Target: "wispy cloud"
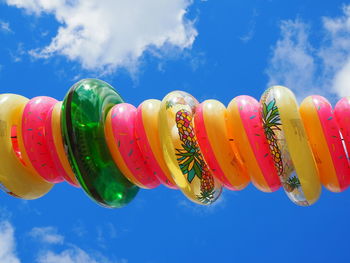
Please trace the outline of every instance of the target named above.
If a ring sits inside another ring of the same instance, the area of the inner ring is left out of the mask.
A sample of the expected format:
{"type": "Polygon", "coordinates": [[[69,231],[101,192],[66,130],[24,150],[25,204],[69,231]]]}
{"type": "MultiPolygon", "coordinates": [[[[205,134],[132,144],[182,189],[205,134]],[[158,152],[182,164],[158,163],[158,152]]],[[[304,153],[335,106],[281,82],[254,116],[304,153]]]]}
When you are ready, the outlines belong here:
{"type": "MultiPolygon", "coordinates": [[[[42,243],[46,243],[47,246],[39,251],[32,250],[33,256],[37,255],[35,262],[38,263],[126,263],[129,262],[125,259],[112,260],[106,257],[97,251],[89,252],[73,244],[66,243],[64,236],[58,233],[57,229],[53,227],[35,227],[30,231],[30,235],[38,241],[42,243]],[[60,251],[56,249],[60,247],[60,251]]],[[[15,231],[13,225],[8,221],[0,221],[0,263],[19,263],[24,262],[17,255],[16,246],[15,231]]],[[[114,233],[110,235],[111,237],[117,235],[114,233]]],[[[106,227],[111,227],[108,223],[106,227]]],[[[114,226],[113,227],[112,232],[115,231],[114,226]]]]}
{"type": "Polygon", "coordinates": [[[97,237],[96,238],[96,244],[103,248],[106,248],[107,245],[110,240],[117,238],[117,230],[113,223],[108,222],[110,223],[102,224],[98,225],[96,228],[97,237]]]}
{"type": "Polygon", "coordinates": [[[17,44],[17,46],[16,50],[13,51],[12,49],[10,52],[10,56],[12,59],[12,61],[16,63],[21,62],[24,56],[28,54],[27,53],[22,42],[21,42],[17,44]]]}
{"type": "Polygon", "coordinates": [[[191,47],[197,35],[193,22],[185,17],[188,7],[192,4],[192,0],[175,0],[171,1],[157,0],[118,1],[110,0],[103,1],[97,0],[86,1],[82,0],[72,1],[19,0],[6,0],[7,4],[23,9],[28,13],[38,16],[42,14],[53,14],[57,21],[61,24],[56,35],[48,46],[33,50],[29,53],[36,58],[47,58],[57,54],[65,56],[69,59],[80,62],[85,69],[112,72],[118,67],[137,68],[140,57],[151,48],[160,50],[172,47],[181,50],[191,47]]]}
{"type": "Polygon", "coordinates": [[[9,22],[1,21],[0,22],[0,31],[7,33],[13,33],[13,32],[10,26],[9,22]]]}
{"type": "Polygon", "coordinates": [[[1,222],[0,223],[0,262],[7,263],[19,263],[21,262],[17,256],[16,251],[16,245],[13,226],[7,221],[3,221],[1,222]]]}
{"type": "Polygon", "coordinates": [[[226,200],[224,196],[224,191],[219,198],[218,200],[217,200],[212,204],[208,206],[205,206],[197,204],[185,199],[181,199],[178,203],[179,207],[183,209],[185,209],[197,215],[201,215],[204,216],[210,214],[216,213],[217,211],[225,208],[226,206],[226,200]]]}
{"type": "Polygon", "coordinates": [[[118,261],[112,261],[105,257],[101,255],[92,255],[81,249],[77,247],[72,247],[61,252],[47,251],[43,252],[38,256],[37,261],[39,263],[113,263],[127,263],[127,259],[116,260],[118,261]]]}
{"type": "Polygon", "coordinates": [[[254,8],[252,17],[248,24],[248,32],[239,38],[242,42],[246,43],[253,39],[254,35],[255,35],[256,27],[256,20],[259,15],[257,10],[255,9],[254,8]]]}
{"type": "Polygon", "coordinates": [[[63,244],[64,240],[64,237],[58,233],[57,229],[53,227],[34,227],[29,233],[30,236],[40,241],[41,242],[51,244],[63,244]]]}
{"type": "Polygon", "coordinates": [[[322,33],[321,38],[316,45],[310,40],[313,33],[313,28],[305,22],[300,19],[284,21],[281,22],[281,37],[274,46],[272,56],[269,62],[267,73],[269,77],[269,86],[278,84],[287,86],[297,93],[298,99],[317,93],[321,95],[334,97],[349,96],[350,94],[350,5],[344,7],[342,16],[332,18],[328,17],[322,18],[322,23],[323,31],[317,30],[322,33]]]}

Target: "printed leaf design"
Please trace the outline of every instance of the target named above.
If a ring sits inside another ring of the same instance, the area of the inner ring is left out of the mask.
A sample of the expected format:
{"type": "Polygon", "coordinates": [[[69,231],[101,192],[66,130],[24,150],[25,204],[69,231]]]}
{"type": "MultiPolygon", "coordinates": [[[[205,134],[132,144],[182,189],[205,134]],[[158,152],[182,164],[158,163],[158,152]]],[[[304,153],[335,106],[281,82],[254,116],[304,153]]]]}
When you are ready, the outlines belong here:
{"type": "Polygon", "coordinates": [[[212,203],[215,199],[215,187],[214,178],[206,164],[202,156],[192,125],[192,115],[187,110],[181,110],[176,113],[176,122],[179,134],[180,140],[183,142],[180,149],[176,149],[176,154],[178,163],[181,170],[183,174],[187,176],[187,180],[190,184],[196,177],[200,180],[201,184],[200,189],[201,190],[200,195],[197,195],[197,199],[204,204],[208,204],[212,203]]]}
{"type": "Polygon", "coordinates": [[[278,172],[278,175],[282,177],[285,176],[283,167],[282,156],[281,152],[278,146],[275,131],[277,130],[281,130],[279,126],[281,125],[281,121],[279,112],[276,104],[276,100],[274,99],[267,104],[263,102],[262,109],[262,113],[263,125],[266,138],[268,142],[270,148],[270,152],[273,158],[276,168],[278,172]]]}
{"type": "Polygon", "coordinates": [[[289,178],[288,179],[285,184],[287,185],[291,193],[294,189],[295,189],[299,188],[301,185],[299,178],[297,176],[293,176],[289,178]]]}
{"type": "Polygon", "coordinates": [[[171,101],[166,101],[166,109],[172,108],[174,105],[175,104],[171,101]]]}

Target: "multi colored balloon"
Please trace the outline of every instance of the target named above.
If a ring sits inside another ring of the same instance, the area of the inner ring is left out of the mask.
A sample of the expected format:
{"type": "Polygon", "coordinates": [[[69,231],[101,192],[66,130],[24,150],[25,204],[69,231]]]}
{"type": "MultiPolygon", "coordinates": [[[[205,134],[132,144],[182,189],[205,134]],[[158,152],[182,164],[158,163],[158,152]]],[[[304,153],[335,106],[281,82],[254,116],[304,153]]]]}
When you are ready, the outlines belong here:
{"type": "Polygon", "coordinates": [[[284,87],[276,86],[266,90],[259,102],[250,96],[238,96],[231,101],[227,108],[219,101],[209,100],[200,103],[188,93],[180,91],[171,92],[162,100],[146,100],[137,108],[124,102],[119,95],[109,84],[97,79],[86,79],[78,82],[70,89],[63,102],[47,97],[39,97],[29,100],[19,95],[9,94],[0,94],[0,188],[12,196],[25,199],[36,199],[46,194],[54,184],[65,181],[76,187],[81,187],[92,200],[105,207],[114,208],[123,207],[133,200],[140,188],[151,189],[163,184],[169,188],[181,190],[188,199],[201,205],[210,205],[219,198],[223,187],[235,191],[243,190],[251,180],[256,188],[264,192],[274,192],[282,186],[290,200],[298,205],[309,206],[317,201],[321,192],[321,184],[334,193],[346,190],[350,184],[349,152],[350,148],[350,97],[341,99],[333,110],[329,102],[321,96],[311,96],[305,99],[299,108],[292,92],[284,87]]]}

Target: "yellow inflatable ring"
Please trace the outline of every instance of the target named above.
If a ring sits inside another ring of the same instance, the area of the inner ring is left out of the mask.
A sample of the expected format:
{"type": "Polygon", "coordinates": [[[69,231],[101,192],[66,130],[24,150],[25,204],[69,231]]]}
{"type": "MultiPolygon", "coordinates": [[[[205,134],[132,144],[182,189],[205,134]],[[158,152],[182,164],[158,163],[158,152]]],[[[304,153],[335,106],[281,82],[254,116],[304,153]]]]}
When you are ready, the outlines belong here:
{"type": "Polygon", "coordinates": [[[206,100],[197,107],[195,117],[195,131],[201,149],[205,159],[213,173],[223,184],[227,188],[231,190],[242,190],[249,184],[250,180],[246,167],[238,150],[234,142],[230,140],[228,132],[228,125],[227,121],[228,117],[228,112],[225,106],[220,102],[216,100],[206,100]]]}
{"type": "MultiPolygon", "coordinates": [[[[53,185],[44,181],[39,175],[27,166],[26,167],[16,155],[12,145],[11,136],[11,131],[12,127],[17,127],[17,135],[19,144],[21,144],[21,132],[22,113],[26,103],[30,100],[26,98],[18,95],[10,94],[2,94],[0,97],[0,174],[0,181],[1,189],[11,195],[28,200],[32,199],[36,199],[46,194],[51,189],[53,185]]],[[[23,161],[27,164],[29,162],[23,161]]]]}
{"type": "Polygon", "coordinates": [[[276,86],[266,90],[261,99],[262,109],[262,113],[265,135],[270,146],[270,151],[274,159],[277,170],[282,184],[289,198],[295,203],[302,206],[309,206],[317,201],[321,192],[321,186],[316,165],[306,134],[303,123],[301,119],[296,100],[292,92],[287,88],[280,86],[276,86]]]}
{"type": "Polygon", "coordinates": [[[55,105],[53,109],[52,114],[51,124],[53,128],[52,130],[54,142],[56,149],[57,154],[63,168],[69,178],[65,180],[75,187],[80,187],[79,182],[78,182],[70,165],[66,154],[65,151],[62,138],[61,125],[61,114],[62,102],[60,102],[55,105]]]}
{"type": "Polygon", "coordinates": [[[173,177],[175,182],[181,191],[192,201],[199,204],[208,205],[214,202],[220,196],[222,189],[221,183],[213,175],[204,159],[197,140],[194,130],[194,123],[193,119],[196,109],[199,104],[197,100],[189,94],[181,91],[176,91],[170,93],[163,99],[159,113],[159,129],[163,153],[167,165],[173,177]]]}

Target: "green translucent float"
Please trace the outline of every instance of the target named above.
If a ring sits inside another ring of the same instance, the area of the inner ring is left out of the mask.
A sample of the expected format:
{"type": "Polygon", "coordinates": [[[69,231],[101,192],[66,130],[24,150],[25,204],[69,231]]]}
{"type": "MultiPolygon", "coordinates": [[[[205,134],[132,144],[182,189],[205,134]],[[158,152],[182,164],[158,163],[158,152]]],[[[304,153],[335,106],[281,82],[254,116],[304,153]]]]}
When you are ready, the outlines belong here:
{"type": "Polygon", "coordinates": [[[129,203],[137,194],[139,188],[128,181],[116,166],[109,151],[104,132],[104,124],[108,111],[116,104],[124,102],[117,92],[108,84],[100,80],[94,79],[86,79],[78,82],[70,89],[63,102],[61,118],[63,139],[68,157],[73,170],[79,182],[86,193],[94,200],[103,206],[113,208],[119,208],[129,203]]]}

